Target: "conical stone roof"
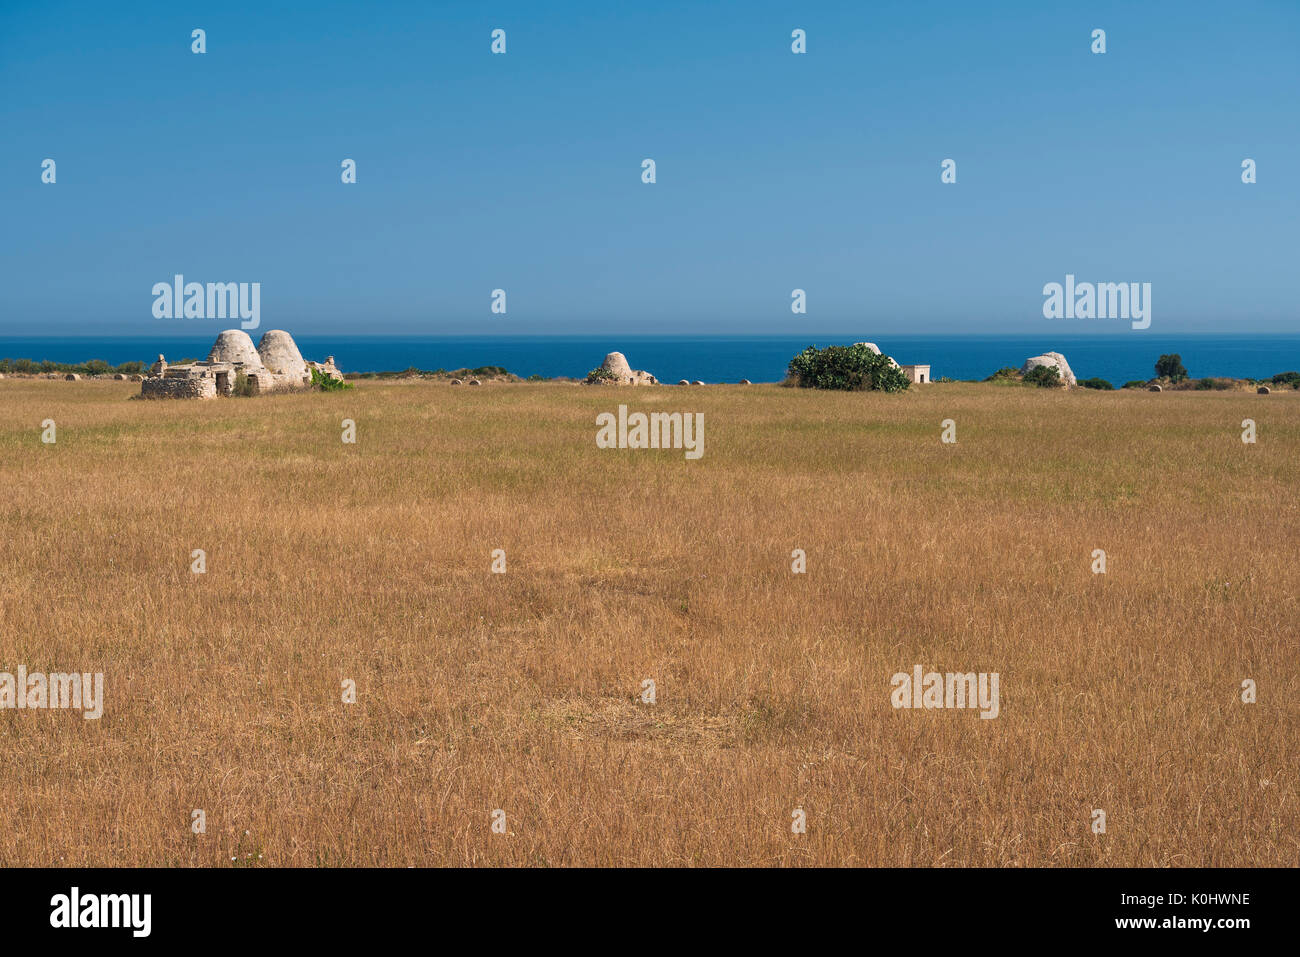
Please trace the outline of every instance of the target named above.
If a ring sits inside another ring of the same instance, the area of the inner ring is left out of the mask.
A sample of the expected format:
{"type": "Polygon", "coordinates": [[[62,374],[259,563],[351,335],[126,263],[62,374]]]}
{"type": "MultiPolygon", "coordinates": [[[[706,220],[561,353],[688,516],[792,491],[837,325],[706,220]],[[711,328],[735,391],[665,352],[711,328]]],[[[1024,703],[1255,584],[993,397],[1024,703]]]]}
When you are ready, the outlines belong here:
{"type": "Polygon", "coordinates": [[[221,332],[208,355],[208,363],[240,363],[252,368],[262,368],[262,363],[250,337],[242,330],[235,329],[221,332]]]}
{"type": "Polygon", "coordinates": [[[263,365],[271,372],[284,375],[305,376],[308,369],[299,350],[291,336],[283,330],[269,330],[263,336],[257,348],[257,353],[263,365]]]}
{"type": "Polygon", "coordinates": [[[621,377],[626,377],[631,375],[632,371],[628,362],[624,355],[619,352],[610,352],[603,361],[601,368],[605,370],[616,374],[621,377]]]}

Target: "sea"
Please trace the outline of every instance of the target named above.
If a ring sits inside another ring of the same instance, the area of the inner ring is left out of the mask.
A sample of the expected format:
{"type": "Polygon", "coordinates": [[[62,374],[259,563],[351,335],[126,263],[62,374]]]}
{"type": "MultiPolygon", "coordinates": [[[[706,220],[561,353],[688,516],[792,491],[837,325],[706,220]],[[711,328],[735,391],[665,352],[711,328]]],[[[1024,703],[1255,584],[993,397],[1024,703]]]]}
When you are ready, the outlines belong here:
{"type": "MultiPolygon", "coordinates": [[[[304,334],[295,338],[305,358],[320,360],[331,354],[344,372],[399,371],[414,368],[427,371],[498,366],[519,376],[582,377],[612,351],[624,352],[632,368],[649,371],[668,384],[685,379],[712,383],[781,381],[790,358],[808,346],[849,344],[865,337],[822,335],[767,337],[706,336],[688,337],[611,335],[534,337],[384,336],[359,337],[304,334]]],[[[929,364],[933,379],[981,380],[1003,367],[1020,367],[1026,358],[1048,351],[1061,352],[1079,379],[1100,377],[1116,385],[1154,377],[1154,363],[1162,354],[1178,353],[1191,377],[1215,376],[1263,379],[1285,371],[1300,371],[1300,335],[1221,336],[1183,335],[1165,337],[1144,335],[867,336],[901,364],[929,364]]],[[[206,357],[217,333],[201,336],[115,337],[0,337],[0,358],[46,360],[71,364],[99,358],[113,365],[136,360],[151,364],[161,352],[171,362],[206,357]]]]}

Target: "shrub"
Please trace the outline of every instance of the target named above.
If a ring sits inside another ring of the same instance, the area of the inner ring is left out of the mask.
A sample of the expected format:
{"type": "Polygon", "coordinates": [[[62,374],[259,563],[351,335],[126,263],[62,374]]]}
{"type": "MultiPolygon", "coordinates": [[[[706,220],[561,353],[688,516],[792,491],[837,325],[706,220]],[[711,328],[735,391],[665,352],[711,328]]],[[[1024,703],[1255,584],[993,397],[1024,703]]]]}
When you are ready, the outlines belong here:
{"type": "Polygon", "coordinates": [[[1180,354],[1165,354],[1160,356],[1155,365],[1156,377],[1167,378],[1175,382],[1179,382],[1188,379],[1188,371],[1182,366],[1180,354]]]}
{"type": "Polygon", "coordinates": [[[1092,389],[1106,391],[1113,391],[1114,387],[1109,381],[1099,377],[1094,377],[1078,382],[1082,387],[1092,389]]]}
{"type": "Polygon", "coordinates": [[[242,371],[237,371],[235,377],[232,392],[233,395],[241,397],[248,397],[253,394],[250,380],[246,373],[242,371]]]}
{"type": "Polygon", "coordinates": [[[601,367],[590,370],[585,379],[586,383],[593,384],[608,382],[617,381],[619,377],[616,373],[611,370],[601,367]]]}
{"type": "Polygon", "coordinates": [[[1057,388],[1062,387],[1064,383],[1056,366],[1036,366],[1023,376],[1024,382],[1033,384],[1040,388],[1057,388]]]}
{"type": "Polygon", "coordinates": [[[531,382],[541,382],[546,380],[542,375],[538,374],[533,374],[528,377],[526,381],[531,382]]]}
{"type": "Polygon", "coordinates": [[[349,390],[353,389],[355,385],[322,373],[314,367],[310,367],[312,386],[326,392],[349,390]]]}
{"type": "Polygon", "coordinates": [[[1124,383],[1122,387],[1124,389],[1144,389],[1147,385],[1146,381],[1140,380],[1131,380],[1124,383]]]}
{"type": "Polygon", "coordinates": [[[1300,389],[1300,372],[1291,371],[1278,374],[1271,377],[1270,382],[1276,385],[1289,385],[1294,389],[1300,389]]]}
{"type": "Polygon", "coordinates": [[[1227,390],[1232,388],[1232,384],[1231,380],[1218,378],[1202,378],[1196,381],[1195,389],[1201,391],[1215,390],[1220,391],[1227,390]]]}
{"type": "Polygon", "coordinates": [[[814,344],[793,357],[788,364],[787,374],[799,387],[852,391],[867,390],[891,392],[905,391],[911,384],[907,376],[884,355],[873,352],[864,345],[836,346],[818,349],[814,344]]]}
{"type": "Polygon", "coordinates": [[[143,374],[145,367],[144,363],[137,361],[123,363],[114,367],[104,360],[94,359],[81,363],[64,363],[45,360],[39,363],[29,359],[0,359],[0,373],[14,373],[33,374],[39,372],[71,372],[83,375],[107,375],[115,372],[125,374],[143,374]]]}
{"type": "Polygon", "coordinates": [[[1010,367],[1002,367],[990,376],[984,381],[988,382],[999,381],[1019,381],[1021,377],[1019,371],[1010,367]]]}

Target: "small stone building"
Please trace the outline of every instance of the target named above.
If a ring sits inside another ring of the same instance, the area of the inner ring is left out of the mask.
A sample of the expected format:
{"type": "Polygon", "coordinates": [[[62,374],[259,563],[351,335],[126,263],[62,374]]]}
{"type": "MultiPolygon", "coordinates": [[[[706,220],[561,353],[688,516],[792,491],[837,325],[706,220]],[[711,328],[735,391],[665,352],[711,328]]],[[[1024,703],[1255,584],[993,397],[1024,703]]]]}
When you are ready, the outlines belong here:
{"type": "Polygon", "coordinates": [[[205,361],[170,366],[161,354],[142,383],[141,396],[147,398],[213,398],[219,395],[234,395],[240,376],[246,380],[250,394],[303,390],[311,386],[311,369],[336,379],[342,378],[331,355],[322,363],[304,361],[290,334],[281,330],[269,330],[255,349],[249,335],[241,330],[226,330],[219,335],[205,361]]]}
{"type": "Polygon", "coordinates": [[[1028,374],[1032,369],[1042,366],[1055,367],[1062,382],[1068,387],[1077,386],[1077,379],[1063,354],[1054,351],[1050,351],[1027,359],[1020,370],[1022,374],[1028,374]]]}
{"type": "Polygon", "coordinates": [[[608,374],[606,378],[589,379],[587,384],[602,384],[606,382],[624,385],[655,385],[659,383],[656,377],[649,372],[631,369],[626,357],[621,352],[612,352],[607,354],[599,369],[608,374]]]}

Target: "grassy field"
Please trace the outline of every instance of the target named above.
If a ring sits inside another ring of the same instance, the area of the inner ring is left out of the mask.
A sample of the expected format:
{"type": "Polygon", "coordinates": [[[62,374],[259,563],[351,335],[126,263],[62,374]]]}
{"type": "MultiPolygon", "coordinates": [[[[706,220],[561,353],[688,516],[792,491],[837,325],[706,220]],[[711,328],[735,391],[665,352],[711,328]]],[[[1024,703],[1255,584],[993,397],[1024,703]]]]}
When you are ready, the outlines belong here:
{"type": "Polygon", "coordinates": [[[0,671],[103,671],[107,702],[98,722],[71,711],[0,711],[0,865],[1250,865],[1295,866],[1300,858],[1300,607],[1300,394],[1089,392],[962,384],[921,386],[901,395],[816,393],[773,386],[623,389],[525,383],[462,389],[433,383],[363,383],[351,392],[192,402],[128,402],[138,383],[0,380],[0,671]],[[705,454],[597,449],[595,416],[620,404],[705,414],[705,454]],[[972,710],[894,710],[889,679],[920,664],[927,670],[1000,673],[1001,716],[988,721],[972,710]],[[1259,703],[1241,703],[1245,678],[1258,682],[1259,703]],[[941,443],[941,420],[955,420],[958,443],[941,443]],[[792,550],[806,550],[807,574],[791,573],[792,550]],[[1245,417],[1257,421],[1258,443],[1240,441],[1245,417]],[[793,809],[807,812],[807,834],[791,833],[793,809]],[[341,442],[341,419],[356,421],[356,444],[341,442]],[[191,573],[192,550],[206,550],[207,573],[191,573]],[[645,678],[656,682],[657,703],[638,702],[645,678]],[[1092,809],[1106,811],[1106,834],[1091,832],[1092,809]],[[493,810],[506,811],[507,834],[491,833],[493,810]],[[1094,548],[1106,550],[1107,574],[1092,573],[1094,548]],[[191,833],[192,810],[204,809],[207,833],[191,833]],[[41,443],[44,419],[56,421],[57,443],[41,443]],[[506,550],[507,573],[490,572],[496,548],[506,550]],[[356,704],[342,703],[343,680],[356,681],[356,704]]]}

